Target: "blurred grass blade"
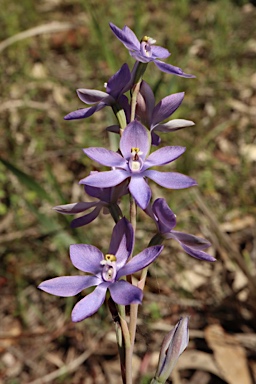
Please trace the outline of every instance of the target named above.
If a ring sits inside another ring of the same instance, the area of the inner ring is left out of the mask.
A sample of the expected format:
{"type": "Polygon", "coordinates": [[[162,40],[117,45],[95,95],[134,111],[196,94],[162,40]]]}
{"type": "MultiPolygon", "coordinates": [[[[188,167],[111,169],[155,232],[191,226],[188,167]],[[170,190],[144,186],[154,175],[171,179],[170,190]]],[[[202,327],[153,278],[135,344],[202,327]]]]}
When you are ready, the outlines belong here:
{"type": "Polygon", "coordinates": [[[38,197],[42,199],[47,201],[52,202],[52,199],[49,193],[48,193],[29,175],[25,173],[12,164],[6,160],[0,157],[0,160],[4,166],[16,176],[20,182],[22,184],[28,188],[29,189],[35,192],[38,197]]]}
{"type": "Polygon", "coordinates": [[[89,2],[85,4],[88,13],[90,14],[94,30],[96,35],[98,39],[99,44],[103,52],[109,67],[113,72],[116,72],[116,69],[118,66],[116,62],[115,57],[109,48],[108,42],[107,42],[105,37],[107,33],[103,33],[101,28],[102,22],[101,24],[100,19],[93,10],[94,7],[89,2]]]}
{"type": "Polygon", "coordinates": [[[51,166],[48,164],[46,167],[49,184],[53,187],[53,192],[55,192],[55,195],[58,196],[59,200],[58,205],[62,204],[67,204],[67,202],[60,188],[57,180],[56,179],[55,175],[53,174],[51,166]]]}

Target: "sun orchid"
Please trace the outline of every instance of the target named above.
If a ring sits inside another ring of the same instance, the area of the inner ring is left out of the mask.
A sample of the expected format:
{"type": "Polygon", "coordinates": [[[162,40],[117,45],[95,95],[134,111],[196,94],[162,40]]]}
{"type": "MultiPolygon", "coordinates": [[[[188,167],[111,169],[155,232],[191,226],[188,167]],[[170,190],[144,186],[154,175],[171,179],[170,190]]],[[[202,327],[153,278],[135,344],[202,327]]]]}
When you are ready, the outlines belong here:
{"type": "Polygon", "coordinates": [[[83,244],[71,245],[70,250],[71,261],[76,268],[91,275],[83,276],[63,276],[44,281],[39,286],[39,288],[50,294],[65,297],[73,296],[90,287],[96,287],[94,291],[85,297],[76,304],[72,312],[72,320],[75,322],[82,321],[95,313],[104,302],[107,290],[109,290],[111,296],[114,302],[120,305],[141,304],[143,293],[141,289],[120,278],[134,273],[144,268],[153,262],[161,252],[163,248],[162,246],[155,246],[147,248],[127,262],[132,252],[134,244],[134,235],[132,227],[126,218],[122,218],[115,226],[113,230],[108,254],[104,255],[99,249],[91,245],[83,244]]]}
{"type": "Polygon", "coordinates": [[[155,222],[158,229],[158,233],[162,239],[173,239],[177,240],[186,253],[195,258],[201,260],[212,262],[216,260],[215,258],[203,251],[203,249],[209,248],[211,245],[208,241],[202,238],[193,235],[178,231],[172,230],[176,225],[176,216],[173,212],[169,207],[165,199],[161,198],[157,198],[153,204],[148,206],[145,211],[155,222]]]}
{"type": "MultiPolygon", "coordinates": [[[[124,182],[114,187],[104,188],[93,187],[86,185],[84,186],[85,192],[90,196],[94,198],[98,199],[98,201],[90,202],[81,202],[68,204],[64,205],[60,205],[53,208],[53,209],[62,214],[70,215],[85,212],[93,208],[91,212],[73,220],[70,224],[71,228],[77,228],[90,223],[97,218],[102,210],[106,214],[111,209],[116,212],[117,216],[119,215],[120,209],[118,205],[118,201],[120,197],[128,193],[127,182],[124,182]]],[[[94,171],[90,174],[98,173],[94,171]]]]}
{"type": "Polygon", "coordinates": [[[174,172],[161,172],[154,170],[149,170],[150,167],[164,165],[169,163],[180,157],[185,150],[185,147],[175,146],[167,146],[159,149],[147,156],[150,149],[151,140],[147,130],[139,121],[133,120],[125,129],[120,140],[120,154],[104,148],[93,147],[84,149],[84,153],[92,159],[103,165],[114,168],[110,171],[105,171],[90,175],[80,181],[80,184],[101,187],[112,187],[122,182],[128,178],[130,179],[128,189],[138,205],[144,210],[149,203],[151,196],[151,190],[145,178],[151,179],[163,187],[173,189],[181,189],[190,187],[196,185],[195,180],[182,174],[174,172]]]}
{"type": "Polygon", "coordinates": [[[140,90],[137,100],[136,112],[136,116],[144,125],[150,129],[152,137],[152,145],[159,145],[160,141],[159,136],[154,132],[173,132],[186,127],[192,126],[195,124],[192,121],[183,119],[174,119],[162,124],[162,121],[170,117],[178,108],[181,104],[184,98],[185,93],[183,92],[173,94],[169,95],[164,98],[155,106],[155,99],[154,94],[150,86],[143,80],[141,83],[140,90]]]}
{"type": "Polygon", "coordinates": [[[168,58],[171,54],[168,50],[160,46],[153,45],[157,41],[150,37],[145,36],[139,41],[135,34],[130,28],[126,26],[122,29],[119,28],[112,23],[109,23],[110,27],[112,31],[115,35],[123,44],[128,50],[131,56],[135,58],[138,61],[144,63],[154,62],[155,65],[162,71],[171,74],[177,75],[181,77],[191,78],[196,77],[192,75],[184,73],[181,68],[165,63],[157,59],[164,59],[168,58]]]}
{"type": "Polygon", "coordinates": [[[127,84],[130,84],[131,78],[131,74],[128,65],[125,63],[117,73],[112,76],[109,80],[106,85],[106,92],[101,91],[97,90],[85,89],[77,89],[77,94],[81,101],[89,105],[93,105],[93,106],[86,108],[79,109],[70,113],[64,117],[65,120],[69,120],[86,118],[92,116],[96,112],[102,109],[107,106],[113,106],[117,104],[122,108],[129,114],[129,106],[127,97],[122,94],[128,90],[127,84]]]}

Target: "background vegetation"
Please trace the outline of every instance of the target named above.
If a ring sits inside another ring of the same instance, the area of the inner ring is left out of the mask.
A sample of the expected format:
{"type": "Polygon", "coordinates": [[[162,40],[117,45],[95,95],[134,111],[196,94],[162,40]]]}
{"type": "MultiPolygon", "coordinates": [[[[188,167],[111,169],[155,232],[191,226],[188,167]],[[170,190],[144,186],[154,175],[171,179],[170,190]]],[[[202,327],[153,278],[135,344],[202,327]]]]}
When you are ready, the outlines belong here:
{"type": "MultiPolygon", "coordinates": [[[[156,91],[157,100],[171,93],[186,91],[185,101],[173,117],[194,120],[197,126],[162,137],[164,144],[185,145],[188,151],[175,164],[175,170],[196,178],[200,187],[191,190],[165,192],[152,183],[154,196],[165,196],[177,217],[178,229],[208,238],[212,243],[211,253],[219,260],[211,265],[194,260],[184,253],[175,242],[168,242],[160,259],[151,267],[143,306],[140,313],[134,369],[137,383],[146,384],[148,376],[154,372],[161,340],[182,315],[190,315],[190,346],[182,357],[170,383],[250,384],[256,381],[256,320],[255,282],[256,238],[255,233],[256,169],[256,76],[255,67],[256,45],[256,8],[246,1],[218,0],[214,1],[178,0],[119,1],[45,0],[38,2],[27,0],[21,2],[1,0],[0,21],[0,82],[1,86],[0,121],[0,251],[1,255],[0,276],[1,300],[0,325],[0,383],[12,384],[69,383],[120,383],[114,327],[107,308],[102,307],[98,314],[79,324],[70,323],[70,311],[79,298],[63,299],[38,291],[37,286],[42,280],[64,274],[76,274],[67,254],[70,243],[91,243],[106,251],[111,230],[109,217],[103,216],[89,226],[74,231],[69,228],[70,219],[52,211],[51,206],[88,199],[77,182],[91,171],[93,165],[80,149],[90,146],[109,146],[109,138],[104,128],[114,122],[110,109],[105,109],[86,120],[67,122],[62,119],[67,113],[83,106],[76,95],[75,88],[103,89],[103,83],[126,62],[132,67],[133,62],[124,47],[113,35],[108,25],[109,20],[120,27],[127,25],[139,36],[150,35],[173,53],[168,62],[196,75],[197,79],[185,79],[161,73],[153,65],[148,68],[145,78],[156,91]]],[[[155,231],[153,224],[140,211],[136,247],[140,251],[155,231]]]]}

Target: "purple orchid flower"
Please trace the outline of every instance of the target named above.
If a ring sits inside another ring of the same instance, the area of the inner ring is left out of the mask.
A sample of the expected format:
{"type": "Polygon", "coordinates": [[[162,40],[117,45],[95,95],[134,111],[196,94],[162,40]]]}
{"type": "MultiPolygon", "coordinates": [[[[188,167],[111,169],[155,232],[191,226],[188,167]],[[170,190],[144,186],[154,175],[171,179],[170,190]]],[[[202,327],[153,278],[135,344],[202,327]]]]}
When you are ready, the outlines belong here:
{"type": "Polygon", "coordinates": [[[155,106],[155,99],[154,94],[150,86],[144,81],[142,81],[139,94],[138,94],[136,110],[136,117],[146,126],[150,129],[152,138],[152,144],[156,146],[160,144],[161,138],[154,132],[173,132],[186,127],[192,126],[195,124],[192,121],[183,119],[174,119],[162,124],[162,121],[170,117],[177,109],[181,104],[184,98],[185,93],[183,92],[172,94],[164,98],[155,106]]]}
{"type": "Polygon", "coordinates": [[[122,108],[129,114],[129,105],[127,97],[123,94],[129,89],[126,84],[130,84],[131,78],[131,74],[129,68],[127,64],[123,64],[123,65],[119,71],[111,77],[106,86],[106,93],[98,90],[84,89],[78,89],[77,92],[78,96],[82,102],[93,106],[86,108],[79,109],[70,113],[64,117],[65,120],[69,120],[86,118],[92,116],[96,112],[102,109],[107,106],[113,106],[117,104],[122,108]]]}
{"type": "MultiPolygon", "coordinates": [[[[165,199],[161,198],[157,198],[154,202],[152,206],[148,206],[145,211],[155,222],[158,229],[158,234],[162,235],[160,240],[173,238],[178,241],[186,253],[195,258],[201,260],[212,262],[216,260],[215,258],[203,251],[203,249],[210,247],[211,245],[208,241],[202,238],[189,234],[173,230],[176,225],[176,217],[172,210],[169,207],[165,199]]],[[[160,236],[156,235],[158,238],[160,236]]]]}
{"type": "MultiPolygon", "coordinates": [[[[87,214],[73,220],[70,224],[71,228],[77,228],[86,225],[90,223],[97,218],[102,209],[105,214],[109,213],[109,209],[112,208],[117,214],[118,217],[121,211],[117,203],[120,197],[128,193],[127,182],[123,182],[115,187],[103,188],[92,187],[85,185],[84,188],[86,193],[90,196],[99,199],[95,202],[82,202],[63,205],[56,206],[53,209],[62,214],[68,214],[66,215],[76,214],[88,211],[89,209],[94,208],[91,212],[87,214]]],[[[91,172],[91,174],[97,173],[99,172],[91,172]]]]}
{"type": "Polygon", "coordinates": [[[132,227],[128,220],[123,218],[115,225],[112,235],[108,254],[104,256],[102,252],[94,246],[85,244],[71,245],[70,250],[71,261],[76,268],[91,275],[83,276],[66,276],[54,278],[43,282],[38,287],[48,293],[59,296],[66,297],[73,296],[79,293],[84,289],[96,286],[95,290],[76,304],[72,312],[72,321],[77,322],[81,321],[89,317],[95,313],[103,303],[108,289],[114,302],[120,305],[141,304],[143,295],[142,290],[126,281],[119,279],[125,276],[130,275],[144,268],[153,262],[161,252],[163,248],[162,246],[155,246],[147,248],[127,262],[132,252],[134,243],[134,235],[132,227]]]}
{"type": "Polygon", "coordinates": [[[151,179],[163,187],[173,189],[181,189],[190,187],[196,185],[195,180],[182,174],[174,172],[161,172],[154,170],[147,170],[151,167],[164,165],[169,163],[180,157],[186,148],[177,146],[167,146],[156,151],[146,157],[149,151],[151,142],[149,133],[145,127],[135,119],[125,129],[120,140],[120,154],[104,148],[91,148],[83,149],[86,155],[103,165],[108,166],[113,168],[113,170],[98,173],[90,175],[79,182],[83,184],[96,187],[112,187],[122,182],[128,178],[130,178],[128,189],[138,205],[144,210],[149,203],[151,196],[151,190],[144,178],[151,179]]]}
{"type": "Polygon", "coordinates": [[[144,63],[154,62],[155,65],[162,71],[171,74],[177,75],[183,77],[190,78],[194,78],[195,76],[188,74],[184,73],[181,68],[165,63],[157,59],[165,59],[170,56],[170,52],[166,49],[160,46],[156,46],[154,45],[156,41],[148,36],[144,36],[140,42],[134,33],[130,28],[126,26],[122,29],[120,29],[112,23],[109,23],[110,27],[113,32],[117,38],[121,41],[128,50],[131,56],[135,58],[138,61],[144,63]]]}

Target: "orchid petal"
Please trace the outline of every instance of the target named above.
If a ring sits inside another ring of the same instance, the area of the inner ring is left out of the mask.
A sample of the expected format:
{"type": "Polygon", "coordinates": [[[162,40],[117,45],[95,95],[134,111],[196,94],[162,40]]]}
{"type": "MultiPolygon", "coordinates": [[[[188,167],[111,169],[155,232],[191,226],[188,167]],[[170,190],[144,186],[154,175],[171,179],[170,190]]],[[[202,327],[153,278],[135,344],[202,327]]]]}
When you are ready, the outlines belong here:
{"type": "Polygon", "coordinates": [[[73,296],[79,293],[83,290],[89,287],[98,285],[101,281],[97,277],[91,276],[63,276],[47,280],[41,283],[38,288],[48,293],[58,296],[64,297],[68,297],[73,296]]]}
{"type": "Polygon", "coordinates": [[[59,213],[68,215],[80,213],[85,211],[93,207],[97,206],[98,202],[78,202],[80,203],[76,203],[61,205],[53,207],[53,209],[59,213]]]}
{"type": "Polygon", "coordinates": [[[97,90],[85,89],[84,89],[81,88],[76,91],[78,96],[81,101],[87,104],[94,104],[99,103],[99,102],[104,100],[107,97],[109,97],[108,93],[97,90]]]}
{"type": "Polygon", "coordinates": [[[145,176],[151,179],[161,186],[166,188],[173,189],[179,189],[188,188],[197,185],[196,181],[194,179],[182,174],[175,172],[161,172],[153,170],[148,170],[144,172],[144,176],[145,176]]]}
{"type": "Polygon", "coordinates": [[[152,121],[151,123],[153,126],[158,123],[164,120],[173,114],[176,110],[181,104],[183,100],[185,94],[184,92],[180,92],[180,93],[173,94],[166,97],[161,100],[155,107],[153,111],[152,121]]]}
{"type": "Polygon", "coordinates": [[[128,65],[125,63],[120,69],[120,70],[113,75],[110,79],[107,84],[107,88],[106,89],[108,94],[110,94],[116,101],[122,92],[122,91],[130,81],[131,79],[131,74],[128,65]]]}
{"type": "Polygon", "coordinates": [[[98,203],[98,205],[93,211],[88,214],[82,216],[73,220],[72,221],[70,225],[71,228],[77,228],[86,225],[90,223],[97,218],[99,214],[102,207],[102,204],[98,203]]]}
{"type": "Polygon", "coordinates": [[[183,119],[175,119],[171,120],[166,123],[162,124],[158,124],[153,127],[152,130],[155,131],[168,133],[169,132],[173,132],[179,130],[183,128],[189,127],[194,125],[196,124],[192,121],[183,119]]]}
{"type": "Polygon", "coordinates": [[[142,304],[143,293],[141,289],[137,287],[134,286],[126,281],[122,280],[120,280],[115,283],[110,285],[109,288],[110,293],[113,300],[115,302],[120,305],[138,304],[142,304]]]}
{"type": "Polygon", "coordinates": [[[100,172],[96,174],[92,174],[81,180],[80,180],[79,184],[85,184],[91,186],[103,188],[108,187],[112,187],[118,185],[128,177],[129,177],[129,173],[125,171],[116,169],[116,170],[100,172]]]}
{"type": "Polygon", "coordinates": [[[172,231],[173,238],[174,238],[185,245],[196,249],[202,250],[211,246],[211,243],[205,239],[189,234],[177,231],[172,231]]]}
{"type": "Polygon", "coordinates": [[[136,120],[134,120],[125,128],[120,141],[120,149],[125,159],[130,159],[131,153],[131,148],[138,148],[142,154],[140,156],[142,160],[144,160],[149,151],[150,147],[150,139],[148,130],[140,123],[136,120]]]}
{"type": "Polygon", "coordinates": [[[181,77],[190,78],[195,78],[195,76],[193,75],[184,73],[181,68],[168,64],[158,60],[154,60],[155,65],[162,71],[166,73],[177,75],[181,77]]]}
{"type": "Polygon", "coordinates": [[[122,268],[131,254],[134,244],[134,235],[132,226],[126,218],[121,218],[115,226],[112,233],[111,240],[109,248],[109,253],[115,255],[117,260],[116,261],[117,269],[122,268]]]}
{"type": "Polygon", "coordinates": [[[167,146],[157,150],[149,155],[144,164],[143,169],[144,170],[150,167],[154,166],[158,166],[167,164],[173,161],[179,157],[184,153],[186,149],[185,147],[175,146],[167,146]]]}
{"type": "Polygon", "coordinates": [[[158,58],[164,59],[169,57],[171,55],[169,51],[167,49],[160,46],[152,45],[151,47],[152,55],[155,59],[158,58]]]}
{"type": "Polygon", "coordinates": [[[98,285],[94,291],[85,297],[76,304],[72,312],[72,321],[74,322],[78,322],[83,320],[93,315],[100,307],[103,303],[105,299],[106,293],[109,283],[103,283],[99,285],[98,285]]]}
{"type": "Polygon", "coordinates": [[[73,264],[76,268],[84,272],[91,273],[95,275],[96,275],[100,272],[102,268],[100,262],[104,259],[104,255],[103,254],[99,249],[94,246],[85,244],[75,244],[70,246],[70,257],[73,264]]]}
{"type": "Polygon", "coordinates": [[[157,219],[157,223],[159,228],[159,232],[162,233],[168,232],[172,230],[176,225],[176,217],[175,215],[169,207],[165,199],[161,198],[157,198],[154,202],[152,206],[152,210],[155,215],[157,219]]]}
{"type": "Polygon", "coordinates": [[[152,131],[151,129],[151,131],[152,145],[154,146],[158,146],[160,144],[161,140],[161,139],[154,131],[154,127],[152,131]]]}
{"type": "Polygon", "coordinates": [[[89,148],[83,149],[84,153],[93,160],[103,165],[111,167],[120,167],[125,168],[127,163],[127,162],[121,155],[116,152],[99,147],[91,147],[89,148]]]}
{"type": "Polygon", "coordinates": [[[132,258],[125,266],[118,271],[117,275],[117,279],[118,279],[123,276],[130,275],[146,267],[150,264],[158,257],[161,252],[163,248],[163,246],[157,245],[158,246],[153,246],[145,249],[140,253],[132,258]]]}
{"type": "Polygon", "coordinates": [[[109,23],[110,27],[112,31],[115,35],[124,45],[127,49],[135,50],[139,50],[140,48],[140,43],[133,31],[128,27],[126,25],[123,29],[123,30],[120,29],[112,23],[109,23]]]}
{"type": "Polygon", "coordinates": [[[100,110],[106,106],[106,104],[102,102],[92,107],[79,109],[75,111],[71,112],[63,118],[66,120],[80,119],[87,118],[91,116],[96,112],[100,110]]]}
{"type": "Polygon", "coordinates": [[[185,251],[187,253],[191,256],[197,259],[205,261],[212,262],[216,261],[216,259],[212,256],[203,251],[195,249],[194,249],[191,247],[189,247],[184,244],[180,242],[180,244],[185,251]]]}
{"type": "Polygon", "coordinates": [[[131,178],[131,179],[128,187],[131,194],[135,200],[138,205],[143,209],[145,209],[149,203],[151,196],[151,190],[147,183],[143,178],[144,177],[135,177],[135,176],[131,178]]]}

